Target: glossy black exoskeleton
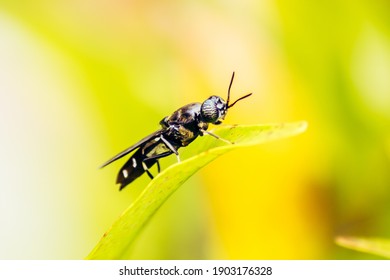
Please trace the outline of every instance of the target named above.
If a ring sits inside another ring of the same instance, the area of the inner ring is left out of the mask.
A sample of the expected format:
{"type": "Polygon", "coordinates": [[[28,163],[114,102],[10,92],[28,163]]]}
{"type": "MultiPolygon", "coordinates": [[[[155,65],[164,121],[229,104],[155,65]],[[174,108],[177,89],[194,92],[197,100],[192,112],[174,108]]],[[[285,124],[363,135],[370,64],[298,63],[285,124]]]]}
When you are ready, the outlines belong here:
{"type": "Polygon", "coordinates": [[[240,100],[250,96],[252,93],[245,95],[229,105],[230,97],[230,91],[234,77],[234,71],[228,89],[227,101],[225,102],[220,96],[211,96],[202,103],[191,103],[180,108],[160,121],[161,129],[147,136],[132,146],[112,158],[102,165],[101,168],[105,166],[135,150],[137,150],[124,165],[120,170],[117,177],[116,183],[120,185],[120,190],[146,172],[152,180],[154,178],[148,169],[157,163],[158,172],[160,172],[160,167],[158,159],[170,155],[174,153],[177,157],[178,161],[180,161],[178,150],[180,147],[184,147],[188,145],[198,137],[207,134],[230,144],[232,143],[219,137],[212,133],[207,131],[209,123],[217,125],[222,123],[226,115],[228,110],[240,100]]]}

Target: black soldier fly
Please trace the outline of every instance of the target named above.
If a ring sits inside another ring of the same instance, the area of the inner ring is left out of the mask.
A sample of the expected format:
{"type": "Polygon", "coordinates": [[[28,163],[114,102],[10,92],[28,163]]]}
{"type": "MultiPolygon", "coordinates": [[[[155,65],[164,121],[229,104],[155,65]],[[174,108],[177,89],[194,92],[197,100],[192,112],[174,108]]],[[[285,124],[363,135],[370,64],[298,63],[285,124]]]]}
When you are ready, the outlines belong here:
{"type": "Polygon", "coordinates": [[[198,102],[189,104],[182,107],[160,121],[161,128],[115,156],[103,164],[100,168],[104,167],[135,150],[137,150],[123,166],[118,173],[116,183],[120,185],[121,190],[145,172],[153,180],[153,176],[149,170],[155,163],[159,174],[160,171],[160,165],[158,160],[174,153],[180,163],[180,159],[178,149],[187,146],[199,136],[207,134],[223,141],[233,144],[233,143],[207,131],[209,123],[217,125],[222,123],[227,113],[228,109],[232,107],[240,100],[249,97],[252,93],[245,95],[229,105],[230,97],[230,91],[234,77],[234,72],[233,72],[228,89],[227,99],[226,103],[221,97],[213,95],[202,103],[198,102]]]}

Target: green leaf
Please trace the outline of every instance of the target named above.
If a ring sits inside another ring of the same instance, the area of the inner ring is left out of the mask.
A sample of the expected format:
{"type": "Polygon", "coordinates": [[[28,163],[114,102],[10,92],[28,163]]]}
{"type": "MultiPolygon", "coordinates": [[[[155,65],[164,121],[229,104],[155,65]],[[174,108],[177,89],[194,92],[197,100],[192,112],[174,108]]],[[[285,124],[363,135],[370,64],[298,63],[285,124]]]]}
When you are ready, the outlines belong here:
{"type": "Polygon", "coordinates": [[[347,248],[366,253],[374,254],[382,257],[390,259],[390,240],[381,238],[367,238],[351,237],[347,237],[341,236],[336,238],[335,242],[339,245],[347,248]]]}
{"type": "Polygon", "coordinates": [[[96,246],[87,257],[87,259],[119,259],[123,257],[140,231],[164,202],[192,175],[201,168],[221,155],[229,151],[245,147],[259,144],[301,133],[306,129],[306,122],[299,122],[295,123],[262,125],[248,125],[224,126],[213,131],[217,135],[227,140],[234,142],[234,144],[228,144],[213,137],[207,136],[201,137],[192,144],[192,151],[195,155],[187,159],[168,167],[152,180],[140,195],[120,217],[104,235],[96,246]]]}

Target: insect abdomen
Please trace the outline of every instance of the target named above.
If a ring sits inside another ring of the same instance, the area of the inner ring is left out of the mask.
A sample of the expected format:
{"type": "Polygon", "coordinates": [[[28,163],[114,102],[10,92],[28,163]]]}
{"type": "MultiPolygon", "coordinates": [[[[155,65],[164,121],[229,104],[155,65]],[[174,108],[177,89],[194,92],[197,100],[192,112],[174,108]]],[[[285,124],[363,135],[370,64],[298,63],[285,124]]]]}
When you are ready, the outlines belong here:
{"type": "MultiPolygon", "coordinates": [[[[145,170],[142,163],[145,157],[142,153],[141,149],[138,149],[130,158],[124,165],[118,173],[116,183],[121,185],[120,186],[120,190],[122,189],[140,176],[145,172],[145,170]]],[[[152,167],[157,161],[157,160],[152,159],[145,162],[144,163],[148,168],[152,167]]]]}

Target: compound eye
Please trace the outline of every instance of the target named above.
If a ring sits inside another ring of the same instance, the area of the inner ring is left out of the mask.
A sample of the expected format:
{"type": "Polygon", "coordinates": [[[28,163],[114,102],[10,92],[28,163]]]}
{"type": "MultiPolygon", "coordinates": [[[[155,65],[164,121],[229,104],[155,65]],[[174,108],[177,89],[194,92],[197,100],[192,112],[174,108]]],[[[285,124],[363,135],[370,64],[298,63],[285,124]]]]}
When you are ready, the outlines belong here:
{"type": "Polygon", "coordinates": [[[217,121],[219,117],[219,111],[217,107],[217,105],[213,99],[210,98],[203,102],[203,103],[201,107],[201,115],[204,121],[208,123],[213,123],[217,121]]]}

